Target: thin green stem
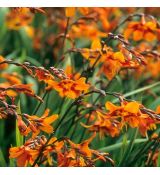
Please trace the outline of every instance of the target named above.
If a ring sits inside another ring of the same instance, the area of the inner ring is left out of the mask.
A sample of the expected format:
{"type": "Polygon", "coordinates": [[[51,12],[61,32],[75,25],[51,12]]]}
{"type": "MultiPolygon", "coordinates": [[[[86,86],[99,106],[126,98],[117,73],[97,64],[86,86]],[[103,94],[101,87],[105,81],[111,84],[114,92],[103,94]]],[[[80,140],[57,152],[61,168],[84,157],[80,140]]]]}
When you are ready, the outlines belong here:
{"type": "MultiPolygon", "coordinates": [[[[148,85],[138,89],[134,90],[123,95],[123,97],[127,97],[140,93],[152,88],[156,86],[160,85],[160,81],[159,81],[153,84],[149,85],[148,85]]],[[[119,100],[116,99],[112,101],[114,102],[112,103],[115,103],[119,100]]]]}
{"type": "MultiPolygon", "coordinates": [[[[79,142],[81,143],[84,137],[86,132],[86,128],[83,128],[83,129],[79,142]]],[[[86,122],[86,126],[89,122],[89,118],[90,120],[91,113],[90,113],[88,118],[86,122]]]]}
{"type": "Polygon", "coordinates": [[[137,136],[138,132],[138,130],[136,129],[132,136],[132,137],[128,146],[121,160],[118,165],[119,166],[125,166],[123,165],[127,162],[126,161],[132,150],[137,136]]]}
{"type": "MultiPolygon", "coordinates": [[[[32,114],[33,115],[35,115],[39,109],[42,104],[42,102],[39,102],[36,107],[32,114]]],[[[43,96],[42,99],[43,99],[43,101],[46,96],[48,92],[46,91],[43,96]]]]}
{"type": "Polygon", "coordinates": [[[68,16],[67,20],[66,29],[65,27],[64,37],[62,43],[62,57],[59,61],[59,63],[58,61],[56,65],[55,63],[55,67],[57,67],[61,62],[62,60],[63,62],[63,56],[64,52],[65,42],[67,35],[69,27],[69,23],[70,19],[68,16]]]}

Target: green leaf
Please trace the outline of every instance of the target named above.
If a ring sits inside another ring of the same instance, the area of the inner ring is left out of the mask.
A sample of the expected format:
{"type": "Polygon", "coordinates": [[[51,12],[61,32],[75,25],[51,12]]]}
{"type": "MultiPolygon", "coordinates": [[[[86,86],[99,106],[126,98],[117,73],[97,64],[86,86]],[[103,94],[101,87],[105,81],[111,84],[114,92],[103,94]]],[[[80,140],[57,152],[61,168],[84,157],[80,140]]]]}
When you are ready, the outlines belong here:
{"type": "Polygon", "coordinates": [[[153,101],[149,106],[149,108],[155,110],[158,105],[160,105],[160,97],[159,97],[153,101]]]}
{"type": "Polygon", "coordinates": [[[25,57],[27,58],[27,61],[36,66],[42,66],[41,63],[36,60],[36,58],[33,58],[29,56],[25,57]]]}
{"type": "Polygon", "coordinates": [[[157,166],[160,167],[160,151],[158,155],[157,166]]]}
{"type": "Polygon", "coordinates": [[[160,85],[160,81],[159,81],[155,83],[147,86],[145,86],[141,88],[135,90],[128,93],[124,94],[124,97],[128,97],[135,94],[139,93],[152,88],[156,86],[160,85]]]}
{"type": "MultiPolygon", "coordinates": [[[[120,149],[124,143],[123,144],[123,140],[122,142],[118,143],[115,144],[110,146],[104,147],[99,149],[100,152],[107,152],[112,151],[118,149],[120,149]]],[[[134,144],[137,144],[142,143],[148,141],[148,139],[136,139],[134,142],[134,144]]],[[[129,145],[129,144],[131,141],[132,140],[127,140],[125,144],[125,145],[129,145]]]]}
{"type": "MultiPolygon", "coordinates": [[[[19,130],[18,127],[17,120],[16,122],[16,145],[17,147],[23,145],[23,140],[25,138],[21,135],[19,130]]],[[[20,106],[20,102],[19,100],[18,105],[17,113],[21,114],[20,106]]]]}
{"type": "MultiPolygon", "coordinates": [[[[124,97],[128,97],[142,92],[152,88],[156,86],[160,85],[160,81],[157,82],[151,85],[145,86],[141,88],[134,90],[123,95],[124,97]]],[[[118,102],[118,99],[114,99],[116,100],[113,100],[113,104],[114,103],[118,102]]]]}
{"type": "Polygon", "coordinates": [[[127,148],[128,143],[127,140],[127,136],[128,135],[124,134],[122,142],[121,150],[121,154],[119,155],[123,156],[126,148],[127,148]]]}
{"type": "Polygon", "coordinates": [[[0,147],[0,167],[4,167],[8,165],[7,164],[6,162],[2,151],[0,147]]]}
{"type": "Polygon", "coordinates": [[[0,143],[2,143],[4,137],[4,133],[5,125],[4,121],[1,120],[0,123],[1,132],[0,133],[0,143]]]}
{"type": "Polygon", "coordinates": [[[9,167],[15,167],[16,163],[15,164],[15,159],[10,159],[9,162],[9,167]]]}
{"type": "Polygon", "coordinates": [[[137,136],[138,130],[137,128],[136,130],[132,130],[134,131],[131,136],[131,139],[128,146],[127,147],[124,154],[123,155],[122,159],[120,160],[122,161],[120,161],[118,166],[126,166],[126,161],[128,157],[129,157],[132,150],[137,136]]]}

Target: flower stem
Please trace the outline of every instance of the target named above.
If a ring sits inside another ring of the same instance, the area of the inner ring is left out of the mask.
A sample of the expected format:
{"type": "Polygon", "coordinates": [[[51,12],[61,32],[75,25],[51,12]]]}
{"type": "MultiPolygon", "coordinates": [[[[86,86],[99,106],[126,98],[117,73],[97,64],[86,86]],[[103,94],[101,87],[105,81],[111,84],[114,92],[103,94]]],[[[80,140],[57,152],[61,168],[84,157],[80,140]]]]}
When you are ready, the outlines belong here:
{"type": "MultiPolygon", "coordinates": [[[[32,114],[33,115],[35,115],[39,109],[42,103],[43,102],[39,102],[36,107],[32,114]]],[[[48,91],[46,91],[43,96],[42,99],[43,101],[45,97],[46,97],[47,93],[47,92],[48,91]]]]}

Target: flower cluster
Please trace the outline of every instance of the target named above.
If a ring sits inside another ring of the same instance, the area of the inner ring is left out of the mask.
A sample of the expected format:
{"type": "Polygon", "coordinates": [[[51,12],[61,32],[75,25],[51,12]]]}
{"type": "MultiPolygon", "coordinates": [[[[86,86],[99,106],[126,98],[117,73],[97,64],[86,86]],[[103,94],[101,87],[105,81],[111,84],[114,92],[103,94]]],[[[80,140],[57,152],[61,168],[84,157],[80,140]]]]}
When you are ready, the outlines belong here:
{"type": "Polygon", "coordinates": [[[0,15],[2,19],[2,26],[0,40],[5,42],[0,42],[0,135],[0,154],[4,157],[3,166],[24,166],[84,167],[105,166],[159,166],[159,125],[160,121],[159,90],[158,85],[160,85],[160,49],[159,45],[160,39],[160,27],[158,13],[158,9],[142,8],[138,9],[141,13],[135,13],[137,8],[92,8],[84,7],[52,8],[17,8],[8,8],[0,9],[0,15]]]}
{"type": "Polygon", "coordinates": [[[28,135],[32,130],[32,138],[35,138],[40,132],[41,131],[48,133],[48,134],[53,132],[53,127],[49,124],[52,124],[58,117],[58,115],[52,115],[48,117],[49,111],[49,109],[47,109],[44,114],[40,117],[39,117],[35,115],[31,116],[27,114],[23,114],[23,116],[28,125],[28,128],[26,125],[23,121],[21,117],[17,117],[18,127],[22,135],[28,135]]]}
{"type": "Polygon", "coordinates": [[[37,136],[36,138],[28,140],[25,144],[20,147],[12,147],[10,150],[10,158],[17,158],[17,165],[20,166],[34,165],[34,162],[37,158],[40,152],[42,155],[41,159],[42,163],[46,163],[47,162],[50,166],[54,164],[54,162],[51,156],[51,154],[56,154],[57,156],[57,163],[59,167],[79,167],[94,166],[94,162],[98,160],[106,161],[108,160],[112,162],[113,163],[111,159],[108,158],[108,154],[102,154],[96,150],[90,149],[88,145],[89,145],[92,140],[95,136],[95,133],[93,136],[79,144],[74,143],[68,139],[62,139],[62,141],[60,141],[55,137],[54,137],[48,141],[47,140],[45,136],[37,136]]]}
{"type": "Polygon", "coordinates": [[[110,102],[106,102],[105,106],[107,111],[108,112],[102,111],[96,111],[92,114],[96,116],[93,124],[89,126],[82,124],[85,127],[89,128],[90,131],[95,131],[99,133],[101,139],[103,135],[109,135],[112,137],[119,136],[120,133],[123,128],[127,128],[128,125],[132,128],[138,128],[143,137],[147,136],[147,131],[150,130],[155,130],[156,128],[156,124],[159,124],[160,120],[158,115],[157,112],[152,111],[147,109],[141,104],[137,102],[130,102],[123,100],[120,106],[117,106],[110,102]]]}

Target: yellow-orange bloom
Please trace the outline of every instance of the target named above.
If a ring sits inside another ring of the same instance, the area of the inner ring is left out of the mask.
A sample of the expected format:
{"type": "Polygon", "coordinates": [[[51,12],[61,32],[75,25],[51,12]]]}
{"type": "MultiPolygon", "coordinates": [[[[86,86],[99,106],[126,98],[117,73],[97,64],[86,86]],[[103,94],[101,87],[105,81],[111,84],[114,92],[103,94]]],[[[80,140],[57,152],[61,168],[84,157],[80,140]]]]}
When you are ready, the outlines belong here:
{"type": "Polygon", "coordinates": [[[34,160],[32,156],[35,154],[36,155],[38,154],[37,150],[32,150],[27,147],[23,146],[19,147],[14,147],[10,148],[10,158],[17,158],[17,166],[19,167],[23,167],[29,165],[27,164],[31,164],[35,161],[34,160]]]}
{"type": "MultiPolygon", "coordinates": [[[[5,64],[0,64],[0,69],[2,70],[7,68],[8,66],[8,64],[4,63],[5,64]]],[[[0,63],[6,60],[5,59],[3,56],[0,56],[0,63]]]]}
{"type": "Polygon", "coordinates": [[[130,22],[124,32],[124,35],[126,39],[131,38],[133,38],[133,40],[138,41],[143,40],[143,39],[147,41],[151,41],[155,40],[157,36],[156,31],[157,33],[157,24],[154,22],[148,21],[150,22],[141,23],[143,22],[130,22]]]}
{"type": "Polygon", "coordinates": [[[102,63],[102,65],[99,71],[98,75],[102,73],[104,73],[106,77],[110,80],[116,75],[123,66],[124,65],[126,61],[125,60],[124,54],[123,53],[119,51],[117,52],[113,52],[113,51],[109,49],[106,54],[102,55],[100,62],[102,63]]]}
{"type": "Polygon", "coordinates": [[[68,78],[69,76],[70,79],[77,80],[80,78],[81,74],[79,72],[75,72],[74,74],[74,70],[72,66],[67,66],[65,70],[65,72],[68,78]]]}
{"type": "Polygon", "coordinates": [[[94,133],[90,138],[86,140],[79,144],[76,144],[74,143],[70,140],[68,140],[70,147],[71,148],[63,153],[62,152],[58,152],[58,166],[63,167],[79,167],[94,166],[94,162],[98,160],[101,160],[106,161],[105,157],[97,151],[89,148],[89,145],[93,139],[96,135],[96,133],[94,133]]]}
{"type": "MultiPolygon", "coordinates": [[[[78,50],[82,55],[85,59],[89,60],[91,66],[95,64],[96,64],[95,66],[99,65],[101,62],[101,66],[99,70],[98,75],[103,74],[110,80],[119,72],[121,68],[137,68],[138,65],[139,67],[139,62],[135,59],[132,58],[133,56],[130,52],[122,47],[119,47],[119,51],[113,51],[113,49],[105,45],[102,48],[102,45],[100,41],[100,39],[95,39],[91,44],[91,48],[83,48],[79,50],[78,50]]],[[[139,54],[137,53],[135,52],[135,54],[139,54]]]]}
{"type": "Polygon", "coordinates": [[[6,19],[6,23],[8,28],[14,30],[18,30],[22,27],[29,25],[32,21],[33,16],[32,15],[30,12],[30,9],[28,8],[22,8],[14,10],[13,10],[8,13],[6,19]]]}
{"type": "Polygon", "coordinates": [[[76,25],[72,25],[72,26],[69,32],[69,36],[74,39],[77,38],[83,38],[81,37],[87,38],[91,40],[93,40],[100,37],[106,37],[107,35],[106,33],[102,32],[98,29],[97,28],[96,24],[95,23],[87,24],[88,23],[84,21],[83,23],[80,23],[76,25]]]}
{"type": "Polygon", "coordinates": [[[21,134],[25,136],[27,136],[30,131],[30,130],[20,116],[17,117],[17,122],[18,128],[21,134]]]}
{"type": "MultiPolygon", "coordinates": [[[[106,135],[110,135],[112,137],[119,136],[120,132],[124,127],[124,125],[126,129],[128,125],[132,128],[138,128],[142,136],[146,137],[148,129],[149,130],[155,130],[156,128],[156,124],[160,123],[157,119],[149,115],[148,110],[143,105],[139,103],[134,101],[130,102],[123,100],[120,106],[117,106],[110,102],[106,102],[105,106],[107,110],[107,112],[101,111],[103,110],[95,111],[97,112],[92,115],[95,115],[95,121],[90,121],[94,124],[88,125],[82,124],[83,126],[87,128],[91,131],[98,132],[101,138],[106,135]]],[[[153,111],[149,110],[152,114],[152,115],[156,115],[157,114],[153,111]]]]}
{"type": "Polygon", "coordinates": [[[112,117],[106,113],[102,113],[101,111],[96,111],[95,115],[94,113],[96,119],[95,120],[93,124],[89,126],[88,126],[84,124],[81,125],[89,129],[89,131],[96,132],[98,132],[101,140],[105,135],[110,135],[111,137],[115,137],[119,135],[120,131],[120,122],[119,122],[113,117],[112,117]]]}
{"type": "Polygon", "coordinates": [[[48,85],[47,89],[54,89],[60,93],[58,94],[62,97],[67,97],[73,99],[77,98],[78,97],[83,93],[81,92],[85,92],[89,89],[90,85],[85,83],[85,78],[81,77],[83,78],[81,78],[77,80],[66,79],[59,81],[61,82],[52,81],[48,81],[48,85]]]}
{"type": "Polygon", "coordinates": [[[75,15],[76,9],[75,7],[69,7],[65,8],[65,13],[66,17],[71,17],[75,15]]]}
{"type": "Polygon", "coordinates": [[[148,112],[143,112],[139,109],[142,107],[143,109],[143,105],[140,104],[136,102],[129,102],[123,101],[121,104],[121,106],[117,106],[111,103],[112,102],[107,102],[106,105],[106,109],[109,110],[109,115],[118,118],[116,119],[121,118],[121,127],[123,127],[127,122],[129,126],[133,128],[137,127],[139,130],[142,136],[146,136],[148,130],[152,130],[156,129],[156,125],[157,121],[149,116],[147,113],[148,112]]]}
{"type": "Polygon", "coordinates": [[[43,136],[39,137],[38,137],[33,140],[34,139],[29,139],[25,144],[19,147],[11,147],[9,150],[9,154],[10,154],[9,158],[16,158],[17,160],[17,166],[22,167],[29,165],[32,165],[39,154],[40,150],[40,149],[46,142],[46,138],[43,136]]]}
{"type": "Polygon", "coordinates": [[[21,78],[21,76],[15,72],[11,73],[2,73],[1,76],[7,80],[10,84],[10,85],[21,84],[22,83],[21,78]]]}
{"type": "Polygon", "coordinates": [[[25,115],[26,119],[27,118],[29,122],[29,127],[32,132],[33,132],[32,136],[33,138],[37,136],[40,132],[41,131],[43,131],[47,133],[52,133],[53,131],[53,127],[51,125],[58,117],[58,115],[54,115],[48,116],[49,114],[49,109],[47,109],[41,117],[35,116],[37,115],[30,116],[26,114],[25,115]]]}

